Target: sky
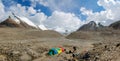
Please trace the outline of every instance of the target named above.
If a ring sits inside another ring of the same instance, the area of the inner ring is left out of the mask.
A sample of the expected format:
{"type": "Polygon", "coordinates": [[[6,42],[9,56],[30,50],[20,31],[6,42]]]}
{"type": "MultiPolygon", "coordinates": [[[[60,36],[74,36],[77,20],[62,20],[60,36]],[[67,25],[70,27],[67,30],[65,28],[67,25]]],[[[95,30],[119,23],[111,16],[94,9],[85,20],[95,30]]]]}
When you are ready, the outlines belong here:
{"type": "Polygon", "coordinates": [[[106,26],[112,23],[113,22],[120,20],[120,0],[0,0],[0,14],[3,14],[1,15],[0,16],[0,21],[2,21],[6,19],[10,14],[11,16],[11,12],[12,12],[16,13],[14,14],[20,17],[25,17],[27,18],[37,25],[42,26],[40,25],[44,25],[47,29],[54,30],[60,32],[65,32],[65,30],[68,30],[68,32],[72,32],[77,30],[81,26],[91,21],[95,21],[97,23],[101,22],[100,23],[106,26]]]}

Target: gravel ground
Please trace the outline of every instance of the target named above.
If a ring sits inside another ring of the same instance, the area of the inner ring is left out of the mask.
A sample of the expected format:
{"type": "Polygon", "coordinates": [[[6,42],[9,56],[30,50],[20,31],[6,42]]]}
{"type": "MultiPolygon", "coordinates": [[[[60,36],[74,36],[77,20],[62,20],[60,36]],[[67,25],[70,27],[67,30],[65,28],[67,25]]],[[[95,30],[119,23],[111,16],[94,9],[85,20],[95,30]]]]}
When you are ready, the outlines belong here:
{"type": "MultiPolygon", "coordinates": [[[[0,31],[0,61],[120,61],[120,42],[120,37],[116,35],[119,33],[102,33],[102,35],[98,36],[95,35],[98,35],[99,35],[99,33],[96,34],[96,33],[81,35],[79,36],[83,36],[82,39],[78,38],[79,39],[71,39],[73,38],[67,39],[63,36],[56,32],[52,31],[45,31],[37,30],[31,29],[33,30],[20,29],[14,28],[16,29],[6,28],[1,28],[0,31]],[[49,50],[50,49],[54,47],[58,47],[61,46],[67,50],[59,55],[52,56],[48,56],[47,54],[49,50]],[[69,52],[73,50],[73,47],[76,47],[77,49],[75,53],[71,53],[69,52]],[[88,38],[84,35],[87,35],[91,38],[88,38]],[[112,35],[113,34],[115,35],[112,35]]],[[[81,34],[83,34],[82,32],[81,34]]]]}
{"type": "Polygon", "coordinates": [[[63,53],[58,56],[59,55],[51,56],[47,56],[46,54],[49,50],[50,48],[55,47],[61,46],[65,48],[67,51],[72,50],[72,47],[75,46],[77,47],[77,52],[79,53],[85,50],[89,50],[94,46],[90,45],[95,41],[88,42],[90,41],[78,40],[72,40],[61,38],[39,38],[39,39],[23,40],[16,40],[10,41],[12,40],[8,41],[10,40],[6,41],[1,41],[0,44],[0,60],[5,61],[52,61],[50,60],[55,61],[68,61],[70,58],[71,60],[72,54],[66,54],[66,52],[63,53]]]}

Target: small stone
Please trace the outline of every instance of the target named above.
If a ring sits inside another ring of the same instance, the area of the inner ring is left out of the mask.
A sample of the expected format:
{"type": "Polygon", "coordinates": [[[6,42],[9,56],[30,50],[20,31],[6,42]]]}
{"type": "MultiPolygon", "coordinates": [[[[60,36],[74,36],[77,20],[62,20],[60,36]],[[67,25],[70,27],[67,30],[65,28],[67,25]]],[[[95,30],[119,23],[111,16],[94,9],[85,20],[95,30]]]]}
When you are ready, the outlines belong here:
{"type": "Polygon", "coordinates": [[[22,56],[20,58],[21,61],[31,61],[32,60],[31,56],[30,56],[26,53],[22,53],[22,56]]]}
{"type": "Polygon", "coordinates": [[[34,59],[39,57],[39,53],[37,53],[37,52],[33,50],[28,48],[27,50],[27,54],[31,56],[33,60],[34,59]]]}
{"type": "Polygon", "coordinates": [[[7,61],[7,57],[4,55],[0,55],[0,61],[7,61]]]}

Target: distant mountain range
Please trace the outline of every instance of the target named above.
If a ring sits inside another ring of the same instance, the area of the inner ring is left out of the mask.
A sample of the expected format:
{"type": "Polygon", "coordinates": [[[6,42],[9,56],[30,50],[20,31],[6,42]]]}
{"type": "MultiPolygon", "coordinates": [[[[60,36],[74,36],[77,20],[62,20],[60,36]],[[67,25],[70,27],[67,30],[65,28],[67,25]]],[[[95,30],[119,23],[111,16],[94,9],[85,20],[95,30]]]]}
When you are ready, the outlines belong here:
{"type": "Polygon", "coordinates": [[[115,22],[109,25],[110,26],[105,26],[100,23],[98,23],[98,24],[93,21],[88,22],[90,23],[85,24],[78,29],[77,31],[99,31],[111,29],[113,30],[120,29],[120,21],[115,22]]]}
{"type": "MultiPolygon", "coordinates": [[[[0,27],[9,27],[16,28],[14,27],[21,28],[28,28],[37,29],[44,30],[48,30],[45,26],[41,24],[42,25],[36,25],[31,21],[27,18],[25,17],[21,17],[17,16],[13,13],[12,12],[12,17],[10,16],[5,20],[0,23],[0,27]],[[14,18],[13,19],[13,17],[14,17],[14,18]]],[[[88,22],[90,23],[85,24],[78,29],[77,31],[99,31],[111,29],[113,30],[120,29],[120,21],[117,21],[113,23],[108,26],[105,26],[100,23],[97,23],[93,21],[88,22]]]]}
{"type": "Polygon", "coordinates": [[[90,23],[85,24],[78,29],[77,31],[73,32],[66,37],[66,38],[71,39],[93,39],[97,38],[96,39],[101,37],[101,36],[105,37],[112,36],[110,37],[120,36],[120,30],[119,32],[120,28],[120,21],[117,21],[113,23],[108,26],[103,26],[102,24],[98,23],[98,24],[93,21],[88,22],[90,23]]]}

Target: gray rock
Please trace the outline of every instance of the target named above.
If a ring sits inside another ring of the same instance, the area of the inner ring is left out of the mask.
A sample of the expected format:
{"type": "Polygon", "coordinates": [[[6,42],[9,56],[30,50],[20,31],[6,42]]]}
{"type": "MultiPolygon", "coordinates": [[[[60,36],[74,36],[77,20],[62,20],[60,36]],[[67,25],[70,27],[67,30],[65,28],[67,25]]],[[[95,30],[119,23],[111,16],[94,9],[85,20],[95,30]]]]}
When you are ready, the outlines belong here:
{"type": "Polygon", "coordinates": [[[22,53],[22,56],[20,58],[21,61],[31,61],[32,59],[33,58],[26,53],[22,53]]]}

